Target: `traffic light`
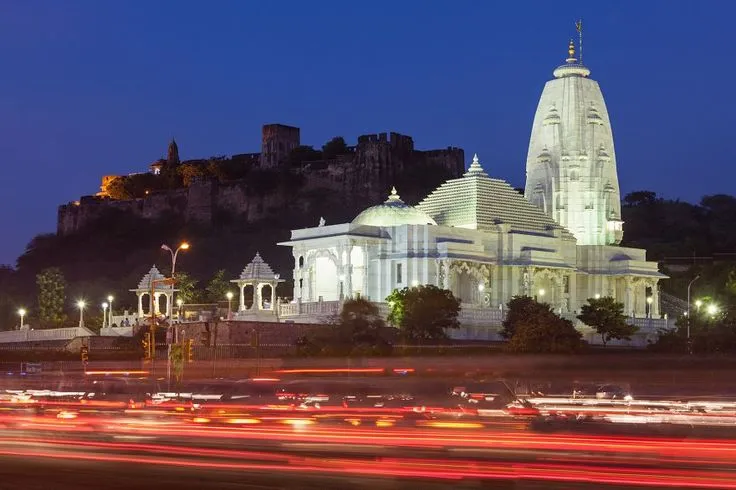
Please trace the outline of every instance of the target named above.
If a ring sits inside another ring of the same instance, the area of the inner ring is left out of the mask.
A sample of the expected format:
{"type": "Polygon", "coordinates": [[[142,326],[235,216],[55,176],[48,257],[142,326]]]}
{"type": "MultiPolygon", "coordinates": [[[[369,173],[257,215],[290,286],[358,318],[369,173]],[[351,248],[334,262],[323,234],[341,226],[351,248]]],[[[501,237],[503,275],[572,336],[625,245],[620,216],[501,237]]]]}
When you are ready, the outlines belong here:
{"type": "Polygon", "coordinates": [[[186,342],[186,354],[188,362],[192,362],[193,360],[193,350],[194,340],[189,338],[186,342]]]}
{"type": "Polygon", "coordinates": [[[148,360],[149,359],[151,358],[151,334],[150,332],[146,332],[143,337],[142,342],[142,346],[144,353],[144,359],[148,360]]]}
{"type": "Polygon", "coordinates": [[[80,351],[81,361],[86,364],[88,361],[88,347],[83,345],[82,347],[81,345],[80,351]]]}

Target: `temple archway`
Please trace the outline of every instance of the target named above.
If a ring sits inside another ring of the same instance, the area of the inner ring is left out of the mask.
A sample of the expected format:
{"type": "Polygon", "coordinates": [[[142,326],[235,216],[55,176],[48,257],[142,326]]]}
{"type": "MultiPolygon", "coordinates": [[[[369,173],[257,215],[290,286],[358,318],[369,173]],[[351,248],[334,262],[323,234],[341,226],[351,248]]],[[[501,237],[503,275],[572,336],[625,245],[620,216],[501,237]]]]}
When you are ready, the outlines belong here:
{"type": "Polygon", "coordinates": [[[336,264],[329,256],[320,256],[315,258],[314,275],[314,299],[321,297],[327,301],[337,300],[339,295],[338,286],[339,288],[338,280],[339,281],[336,264]]]}

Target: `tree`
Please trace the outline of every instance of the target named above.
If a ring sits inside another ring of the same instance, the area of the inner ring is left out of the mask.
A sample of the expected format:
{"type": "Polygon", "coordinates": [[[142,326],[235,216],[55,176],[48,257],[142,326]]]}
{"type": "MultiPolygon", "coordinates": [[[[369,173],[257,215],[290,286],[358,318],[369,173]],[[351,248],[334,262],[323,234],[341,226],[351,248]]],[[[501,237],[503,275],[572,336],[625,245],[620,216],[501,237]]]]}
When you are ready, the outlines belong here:
{"type": "Polygon", "coordinates": [[[657,197],[655,192],[649,191],[643,190],[645,191],[635,191],[630,193],[625,196],[623,200],[625,205],[630,206],[635,206],[652,205],[657,201],[657,197]]]}
{"type": "Polygon", "coordinates": [[[341,337],[350,342],[351,345],[366,344],[375,346],[380,338],[380,330],[386,325],[379,313],[378,307],[374,304],[367,300],[362,298],[348,299],[344,303],[337,322],[339,328],[341,332],[341,337]]]}
{"type": "Polygon", "coordinates": [[[62,272],[59,268],[54,267],[45,269],[40,273],[36,277],[38,292],[39,319],[44,326],[60,326],[65,320],[64,308],[66,297],[65,293],[66,283],[62,272]]]}
{"type": "Polygon", "coordinates": [[[220,269],[211,278],[206,288],[206,299],[208,302],[215,303],[226,300],[226,292],[232,289],[231,283],[226,278],[226,269],[220,269]]]}
{"type": "Polygon", "coordinates": [[[507,314],[503,324],[502,336],[510,340],[507,347],[511,352],[528,353],[570,353],[579,350],[582,346],[581,335],[570,321],[561,318],[555,314],[550,305],[538,302],[527,296],[518,296],[511,299],[507,306],[507,314]]]}
{"type": "Polygon", "coordinates": [[[169,358],[177,387],[180,385],[184,369],[184,348],[182,343],[171,343],[169,358]]]}
{"type": "Polygon", "coordinates": [[[412,341],[435,340],[443,340],[447,338],[445,330],[459,327],[458,316],[460,309],[460,301],[448,290],[444,290],[432,285],[424,285],[416,287],[394,290],[386,299],[390,307],[388,319],[393,325],[398,326],[406,340],[412,341]]]}
{"type": "Polygon", "coordinates": [[[550,315],[541,315],[530,317],[522,321],[516,326],[515,331],[507,346],[509,351],[519,353],[574,353],[582,348],[581,335],[570,321],[559,317],[550,311],[550,315]]]}
{"type": "Polygon", "coordinates": [[[622,340],[630,340],[631,336],[638,330],[638,327],[627,324],[624,312],[624,304],[615,301],[613,297],[603,297],[599,298],[589,298],[588,303],[581,306],[581,313],[576,317],[581,321],[587,325],[594,328],[601,337],[604,347],[611,339],[622,340]]]}
{"type": "Polygon", "coordinates": [[[338,136],[333,138],[322,146],[322,152],[324,160],[329,160],[341,155],[348,153],[348,148],[346,142],[342,136],[338,136]]]}
{"type": "Polygon", "coordinates": [[[545,304],[540,303],[528,296],[513,296],[507,304],[507,312],[505,318],[502,323],[503,328],[501,332],[501,336],[508,340],[512,338],[518,324],[529,317],[539,314],[544,314],[548,309],[545,304]]]}
{"type": "Polygon", "coordinates": [[[203,292],[197,288],[198,281],[186,272],[176,272],[175,276],[176,282],[176,288],[178,289],[177,296],[180,299],[185,303],[189,304],[198,303],[202,300],[203,292]]]}
{"type": "Polygon", "coordinates": [[[206,177],[209,174],[207,166],[201,163],[186,163],[177,167],[177,171],[185,187],[189,187],[194,182],[198,179],[206,177]]]}

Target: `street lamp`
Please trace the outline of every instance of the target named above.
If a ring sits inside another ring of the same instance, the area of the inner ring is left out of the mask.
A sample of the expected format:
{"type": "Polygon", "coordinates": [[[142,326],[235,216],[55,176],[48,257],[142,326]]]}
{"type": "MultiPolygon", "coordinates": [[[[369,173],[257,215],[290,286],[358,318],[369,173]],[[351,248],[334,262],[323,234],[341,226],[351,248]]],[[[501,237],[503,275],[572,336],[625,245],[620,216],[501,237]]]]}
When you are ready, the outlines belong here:
{"type": "MultiPolygon", "coordinates": [[[[106,302],[103,302],[101,306],[102,306],[103,312],[103,328],[105,328],[106,324],[107,311],[109,306],[110,305],[106,302]]],[[[111,327],[111,322],[108,322],[110,325],[111,327]]]]}
{"type": "Polygon", "coordinates": [[[18,315],[20,316],[20,329],[22,329],[24,325],[24,318],[27,312],[24,308],[20,308],[18,311],[18,315]]]}
{"type": "Polygon", "coordinates": [[[231,303],[234,295],[233,292],[229,291],[226,293],[226,297],[228,301],[228,314],[227,319],[230,320],[231,318],[231,311],[232,313],[231,307],[231,303]]]}
{"type": "Polygon", "coordinates": [[[650,319],[652,316],[652,312],[651,312],[653,300],[653,297],[651,296],[647,296],[646,300],[647,306],[647,315],[650,319]]]}
{"type": "Polygon", "coordinates": [[[701,299],[700,301],[699,299],[695,301],[695,305],[698,312],[703,303],[701,299]]]}
{"type": "Polygon", "coordinates": [[[544,289],[539,289],[538,294],[541,300],[543,298],[546,292],[544,289]]]}
{"type": "Polygon", "coordinates": [[[78,300],[77,303],[77,307],[78,307],[80,311],[80,315],[79,326],[80,328],[84,327],[84,320],[83,313],[84,309],[86,306],[86,302],[83,300],[78,300]]]}
{"type": "MultiPolygon", "coordinates": [[[[689,346],[690,344],[691,335],[690,328],[690,321],[691,313],[690,315],[691,295],[691,287],[693,283],[697,281],[700,277],[700,275],[696,275],[689,283],[687,289],[687,314],[686,312],[687,318],[687,341],[689,346]]],[[[699,305],[698,306],[699,309],[699,305]]]]}
{"type": "Polygon", "coordinates": [[[601,294],[600,293],[596,293],[594,296],[595,299],[599,299],[601,298],[601,294]]]}
{"type": "MultiPolygon", "coordinates": [[[[161,244],[161,249],[164,250],[169,251],[171,255],[172,264],[171,269],[171,277],[173,281],[175,277],[175,270],[177,257],[180,250],[187,250],[191,247],[187,242],[183,242],[174,250],[166,244],[161,244]]],[[[171,288],[171,295],[168,301],[167,307],[171,310],[169,316],[173,315],[173,308],[171,308],[171,302],[174,298],[174,290],[175,286],[172,281],[171,288]]],[[[168,319],[171,321],[171,318],[168,319]]]]}
{"type": "Polygon", "coordinates": [[[183,303],[184,303],[183,299],[179,298],[176,300],[177,308],[178,306],[177,314],[179,322],[181,322],[182,317],[181,312],[183,303]]]}
{"type": "Polygon", "coordinates": [[[108,327],[112,327],[113,321],[112,323],[113,309],[113,302],[114,298],[111,294],[107,296],[107,301],[109,305],[108,320],[108,327]]]}

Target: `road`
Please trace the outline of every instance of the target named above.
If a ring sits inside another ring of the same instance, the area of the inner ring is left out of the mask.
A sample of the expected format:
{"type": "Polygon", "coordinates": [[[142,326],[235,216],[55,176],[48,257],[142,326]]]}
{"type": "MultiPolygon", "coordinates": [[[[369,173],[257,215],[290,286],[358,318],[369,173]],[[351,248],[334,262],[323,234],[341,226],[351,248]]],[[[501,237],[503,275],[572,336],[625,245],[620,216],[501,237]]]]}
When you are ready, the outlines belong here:
{"type": "Polygon", "coordinates": [[[480,428],[473,423],[450,422],[428,427],[377,427],[304,425],[293,419],[287,424],[264,421],[257,425],[245,419],[229,427],[194,424],[187,420],[168,421],[107,418],[90,421],[38,420],[28,417],[15,424],[7,424],[0,437],[0,488],[46,489],[87,488],[171,488],[182,489],[221,488],[368,488],[375,489],[416,488],[629,488],[633,486],[691,488],[736,488],[732,472],[736,467],[736,440],[674,440],[663,438],[585,434],[542,434],[493,423],[480,428]]]}

